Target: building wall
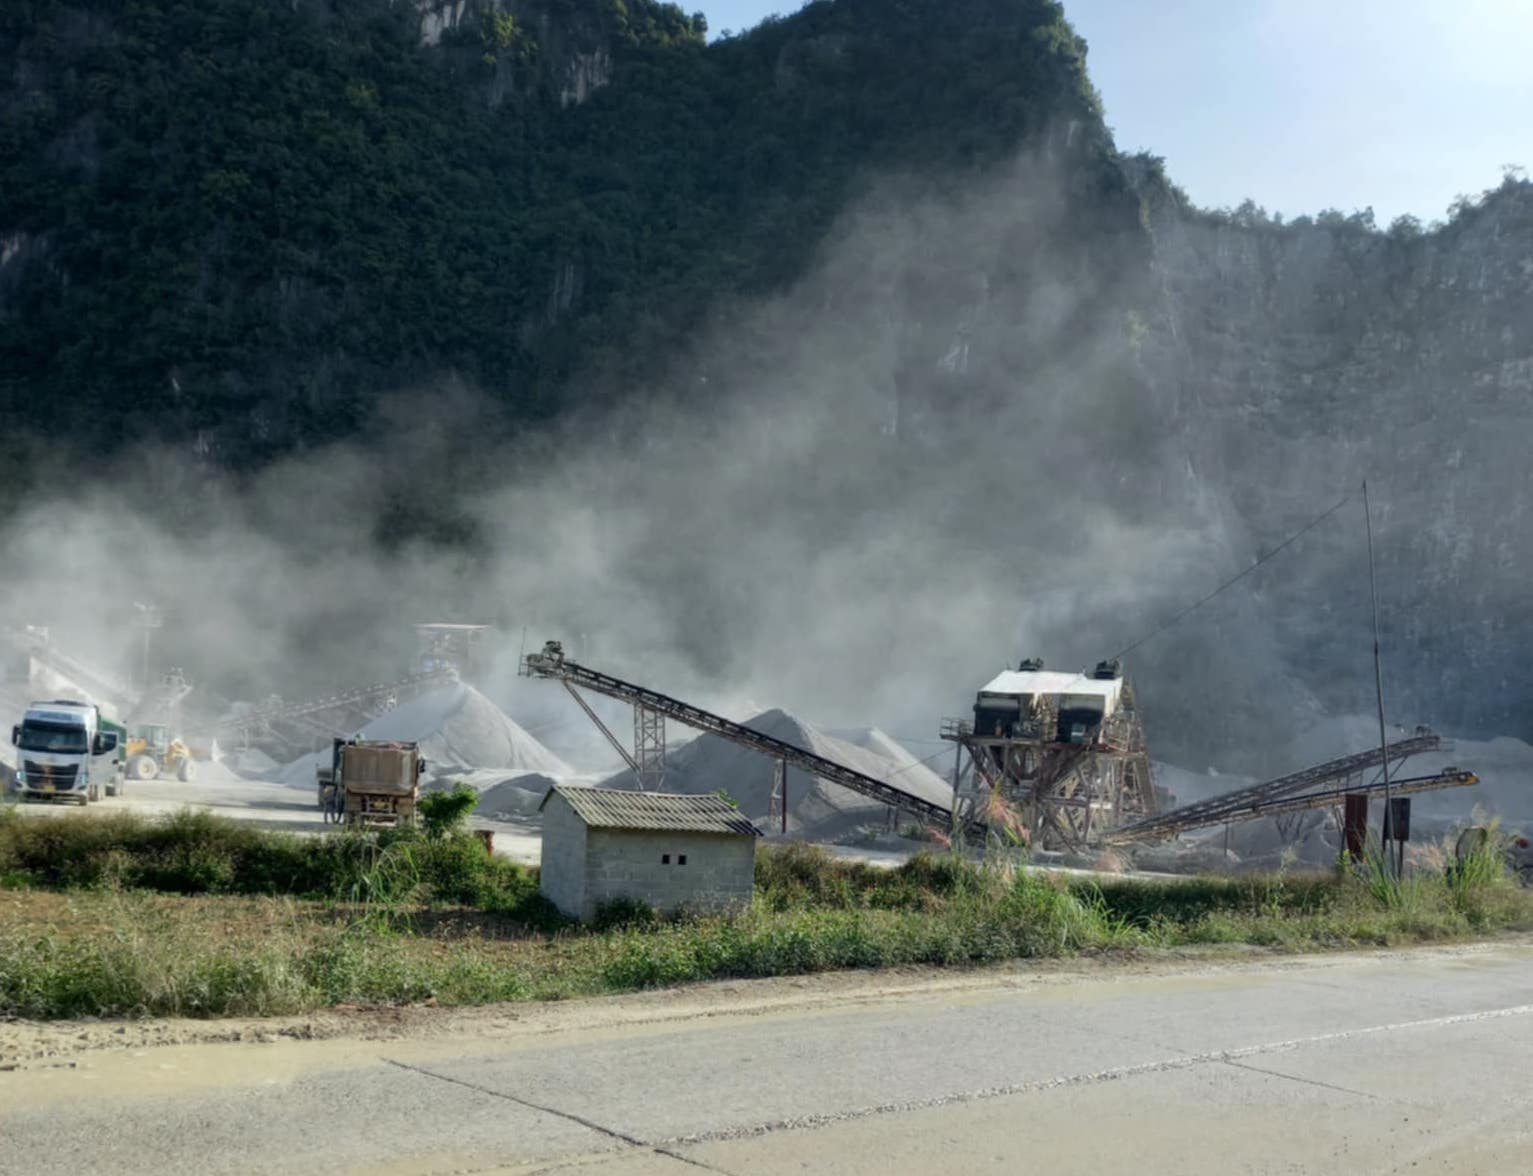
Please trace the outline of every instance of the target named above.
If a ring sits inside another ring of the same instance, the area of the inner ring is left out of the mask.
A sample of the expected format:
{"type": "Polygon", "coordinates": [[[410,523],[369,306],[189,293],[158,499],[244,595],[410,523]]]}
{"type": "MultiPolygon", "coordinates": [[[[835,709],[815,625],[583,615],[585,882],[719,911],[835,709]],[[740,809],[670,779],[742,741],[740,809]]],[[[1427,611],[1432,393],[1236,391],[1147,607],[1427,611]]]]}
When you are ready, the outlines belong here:
{"type": "Polygon", "coordinates": [[[588,828],[567,802],[557,794],[552,794],[544,805],[540,878],[540,892],[567,915],[582,917],[586,907],[586,873],[588,828]]]}
{"type": "Polygon", "coordinates": [[[580,916],[590,918],[600,904],[619,898],[634,899],[664,911],[683,907],[698,912],[714,912],[748,905],[753,893],[755,838],[747,835],[589,829],[585,862],[585,904],[580,916]]]}

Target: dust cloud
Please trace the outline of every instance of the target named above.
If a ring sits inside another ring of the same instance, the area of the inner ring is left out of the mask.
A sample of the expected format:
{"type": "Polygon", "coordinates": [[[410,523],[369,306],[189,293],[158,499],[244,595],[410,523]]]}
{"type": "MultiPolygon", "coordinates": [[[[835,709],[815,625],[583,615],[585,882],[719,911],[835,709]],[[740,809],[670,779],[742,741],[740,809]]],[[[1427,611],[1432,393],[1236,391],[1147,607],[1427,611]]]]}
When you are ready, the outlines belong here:
{"type": "MultiPolygon", "coordinates": [[[[776,706],[833,726],[878,725],[903,736],[933,738],[941,716],[965,713],[979,684],[1023,655],[1039,655],[1058,668],[1084,668],[1112,654],[1256,553],[1224,499],[1194,475],[1140,363],[1144,268],[1126,224],[1137,215],[1125,194],[1119,224],[1084,216],[1056,167],[1040,155],[991,180],[952,191],[915,179],[888,179],[845,216],[794,289],[749,305],[721,305],[687,351],[613,410],[583,413],[480,453],[477,442],[499,410],[452,383],[404,394],[366,440],[305,453],[238,484],[182,455],[137,456],[107,480],[27,505],[4,529],[7,568],[0,617],[49,627],[64,648],[132,673],[138,656],[133,601],[154,602],[166,620],[154,639],[156,669],[177,663],[218,704],[386,679],[407,670],[418,620],[480,621],[496,625],[500,644],[487,689],[536,734],[569,720],[569,701],[546,685],[515,681],[516,655],[553,637],[590,664],[739,716],[776,706]],[[417,497],[456,529],[433,537],[406,526],[417,497]]],[[[1252,743],[1238,728],[1279,695],[1290,717],[1307,705],[1249,592],[1147,649],[1127,667],[1138,678],[1153,741],[1200,764],[1252,743]]]]}

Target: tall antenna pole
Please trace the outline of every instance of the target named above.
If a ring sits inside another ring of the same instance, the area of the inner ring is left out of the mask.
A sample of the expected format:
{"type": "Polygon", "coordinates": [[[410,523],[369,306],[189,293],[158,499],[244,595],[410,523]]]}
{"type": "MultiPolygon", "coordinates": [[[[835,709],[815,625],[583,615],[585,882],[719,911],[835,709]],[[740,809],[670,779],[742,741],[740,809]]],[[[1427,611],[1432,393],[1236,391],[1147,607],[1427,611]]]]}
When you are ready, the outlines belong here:
{"type": "Polygon", "coordinates": [[[1371,514],[1366,478],[1362,486],[1367,536],[1373,628],[1373,649],[1381,754],[1381,765],[1384,801],[1381,850],[1387,863],[1392,863],[1393,858],[1388,844],[1392,830],[1390,822],[1391,796],[1389,765],[1382,682],[1379,616],[1371,514]]]}

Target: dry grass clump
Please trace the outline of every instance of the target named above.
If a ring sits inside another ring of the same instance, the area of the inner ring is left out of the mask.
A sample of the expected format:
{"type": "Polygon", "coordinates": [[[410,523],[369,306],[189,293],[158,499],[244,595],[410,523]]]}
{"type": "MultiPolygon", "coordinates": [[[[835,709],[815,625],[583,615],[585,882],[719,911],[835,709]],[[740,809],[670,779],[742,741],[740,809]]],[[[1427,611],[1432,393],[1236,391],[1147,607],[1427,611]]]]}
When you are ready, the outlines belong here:
{"type": "Polygon", "coordinates": [[[200,820],[161,823],[103,822],[105,829],[69,829],[64,820],[25,823],[48,827],[60,860],[39,862],[31,832],[0,820],[0,951],[0,1014],[54,1018],[87,1015],[256,1015],[290,1013],[344,1003],[456,1003],[561,998],[712,979],[907,965],[960,966],[1094,951],[1141,951],[1197,944],[1253,944],[1288,950],[1420,942],[1533,928],[1533,893],[1514,884],[1496,841],[1448,866],[1392,878],[1377,855],[1361,869],[1167,880],[1049,876],[1006,861],[977,863],[951,854],[919,854],[894,870],[839,860],[812,846],[763,847],[758,856],[755,903],[729,916],[664,915],[632,902],[616,905],[587,927],[549,913],[536,892],[536,873],[493,861],[468,837],[276,840],[200,820]],[[311,897],[269,892],[283,878],[341,878],[311,897]],[[254,875],[267,892],[240,893],[243,866],[266,862],[254,875]],[[193,881],[212,878],[214,893],[187,893],[193,881]]]}

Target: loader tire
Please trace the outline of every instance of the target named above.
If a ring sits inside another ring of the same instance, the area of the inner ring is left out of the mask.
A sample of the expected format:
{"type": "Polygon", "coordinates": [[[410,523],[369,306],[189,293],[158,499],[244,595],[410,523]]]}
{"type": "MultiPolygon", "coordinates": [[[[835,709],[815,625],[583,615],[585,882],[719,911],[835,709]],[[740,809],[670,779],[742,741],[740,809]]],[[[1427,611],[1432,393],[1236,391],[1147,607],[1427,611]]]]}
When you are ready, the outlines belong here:
{"type": "Polygon", "coordinates": [[[148,755],[140,754],[132,759],[128,766],[128,773],[131,777],[141,781],[145,781],[155,778],[158,774],[158,766],[153,758],[148,755]]]}

